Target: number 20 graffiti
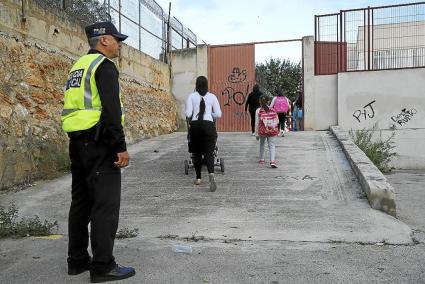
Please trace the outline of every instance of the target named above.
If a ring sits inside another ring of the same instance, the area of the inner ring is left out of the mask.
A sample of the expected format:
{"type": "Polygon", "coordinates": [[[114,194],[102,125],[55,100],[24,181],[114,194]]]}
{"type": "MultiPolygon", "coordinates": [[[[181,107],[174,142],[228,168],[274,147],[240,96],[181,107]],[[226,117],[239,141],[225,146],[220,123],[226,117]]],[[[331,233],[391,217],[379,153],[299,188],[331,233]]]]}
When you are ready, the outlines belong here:
{"type": "Polygon", "coordinates": [[[232,101],[238,105],[243,105],[245,102],[246,95],[248,94],[249,88],[249,84],[248,84],[246,89],[246,93],[244,94],[243,92],[239,91],[235,91],[234,88],[230,87],[226,87],[222,92],[222,96],[225,96],[227,101],[225,102],[224,106],[230,106],[230,102],[232,101]]]}

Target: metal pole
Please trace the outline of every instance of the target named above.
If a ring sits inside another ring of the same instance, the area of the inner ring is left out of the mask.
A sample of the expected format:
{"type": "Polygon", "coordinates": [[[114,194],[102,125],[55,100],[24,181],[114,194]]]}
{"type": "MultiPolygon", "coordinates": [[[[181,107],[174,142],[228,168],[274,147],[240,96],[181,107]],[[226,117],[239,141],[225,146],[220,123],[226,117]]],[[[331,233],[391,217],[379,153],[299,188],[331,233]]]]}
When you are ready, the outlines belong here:
{"type": "Polygon", "coordinates": [[[336,16],[336,34],[337,38],[336,43],[336,47],[337,51],[336,56],[336,73],[339,73],[340,67],[340,52],[339,47],[340,43],[340,39],[339,35],[340,31],[340,25],[339,27],[340,21],[340,16],[336,16]]]}
{"type": "Polygon", "coordinates": [[[368,54],[367,52],[368,58],[368,70],[372,70],[370,68],[370,45],[371,47],[370,40],[370,7],[369,5],[367,9],[368,11],[368,54]]]}
{"type": "MultiPolygon", "coordinates": [[[[317,60],[318,62],[317,55],[317,43],[319,39],[318,36],[318,28],[319,20],[318,16],[315,15],[315,31],[314,48],[314,75],[317,75],[318,73],[317,60]]],[[[304,50],[303,51],[304,53],[304,50]]]]}
{"type": "Polygon", "coordinates": [[[372,57],[371,55],[372,59],[371,65],[372,71],[374,68],[373,56],[374,48],[374,10],[372,7],[371,12],[372,18],[371,23],[372,27],[371,32],[372,33],[371,36],[371,43],[372,57]]]}
{"type": "Polygon", "coordinates": [[[364,29],[364,50],[363,54],[364,58],[364,66],[363,71],[366,70],[366,54],[367,56],[366,51],[366,10],[363,10],[364,14],[364,21],[363,25],[364,29]]]}
{"type": "Polygon", "coordinates": [[[168,18],[167,23],[167,54],[169,53],[171,48],[170,49],[171,43],[171,32],[170,28],[171,28],[170,22],[171,6],[171,1],[169,4],[168,18]]]}
{"type": "Polygon", "coordinates": [[[118,10],[119,16],[119,30],[120,34],[122,32],[121,29],[121,0],[119,0],[118,3],[118,8],[119,12],[118,10]]]}
{"type": "Polygon", "coordinates": [[[22,22],[26,22],[25,7],[25,0],[22,0],[21,3],[21,20],[22,22]]]}
{"type": "Polygon", "coordinates": [[[344,33],[343,32],[343,22],[344,12],[341,11],[340,16],[340,55],[341,59],[340,60],[340,70],[338,71],[344,72],[346,68],[345,69],[346,61],[346,54],[344,46],[345,42],[343,38],[344,33]]]}
{"type": "Polygon", "coordinates": [[[139,5],[139,18],[138,16],[139,20],[138,18],[139,25],[138,29],[139,33],[139,51],[141,51],[141,5],[142,5],[140,0],[138,1],[139,5]]]}

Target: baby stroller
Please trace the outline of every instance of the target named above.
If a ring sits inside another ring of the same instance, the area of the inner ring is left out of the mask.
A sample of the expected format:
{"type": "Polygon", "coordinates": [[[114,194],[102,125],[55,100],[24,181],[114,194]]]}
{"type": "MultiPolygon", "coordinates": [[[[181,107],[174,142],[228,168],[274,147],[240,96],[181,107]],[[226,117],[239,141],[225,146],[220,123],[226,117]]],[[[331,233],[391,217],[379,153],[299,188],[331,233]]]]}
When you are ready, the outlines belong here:
{"type": "MultiPolygon", "coordinates": [[[[191,154],[190,143],[190,137],[189,132],[190,126],[189,121],[190,120],[186,119],[187,129],[188,129],[187,138],[188,145],[189,159],[184,160],[184,167],[185,173],[187,176],[189,172],[189,168],[193,168],[194,166],[193,159],[194,157],[192,152],[191,154]]],[[[225,169],[224,166],[224,158],[220,158],[219,156],[219,152],[217,142],[216,143],[213,154],[214,154],[214,166],[220,166],[220,170],[223,174],[225,169]]],[[[205,164],[205,163],[206,162],[202,163],[205,164]]]]}

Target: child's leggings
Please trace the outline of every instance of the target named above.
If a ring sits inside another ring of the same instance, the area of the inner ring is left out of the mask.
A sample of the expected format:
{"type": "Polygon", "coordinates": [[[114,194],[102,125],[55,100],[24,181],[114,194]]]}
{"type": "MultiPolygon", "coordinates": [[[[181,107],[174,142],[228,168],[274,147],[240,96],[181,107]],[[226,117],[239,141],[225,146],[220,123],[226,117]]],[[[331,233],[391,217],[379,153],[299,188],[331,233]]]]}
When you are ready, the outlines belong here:
{"type": "Polygon", "coordinates": [[[264,158],[264,146],[266,139],[268,144],[270,157],[270,161],[274,161],[275,159],[275,145],[274,140],[275,142],[275,137],[272,137],[260,136],[260,160],[263,160],[264,158]]]}

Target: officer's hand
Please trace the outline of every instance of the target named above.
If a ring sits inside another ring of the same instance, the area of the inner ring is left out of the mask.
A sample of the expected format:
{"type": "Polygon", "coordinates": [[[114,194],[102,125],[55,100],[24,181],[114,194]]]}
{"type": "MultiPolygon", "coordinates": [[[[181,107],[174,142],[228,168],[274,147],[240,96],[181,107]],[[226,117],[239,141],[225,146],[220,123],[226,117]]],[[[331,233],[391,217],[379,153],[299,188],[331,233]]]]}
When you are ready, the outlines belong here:
{"type": "Polygon", "coordinates": [[[123,152],[117,153],[118,160],[114,162],[114,165],[119,168],[122,168],[128,166],[130,157],[127,151],[123,152]]]}

